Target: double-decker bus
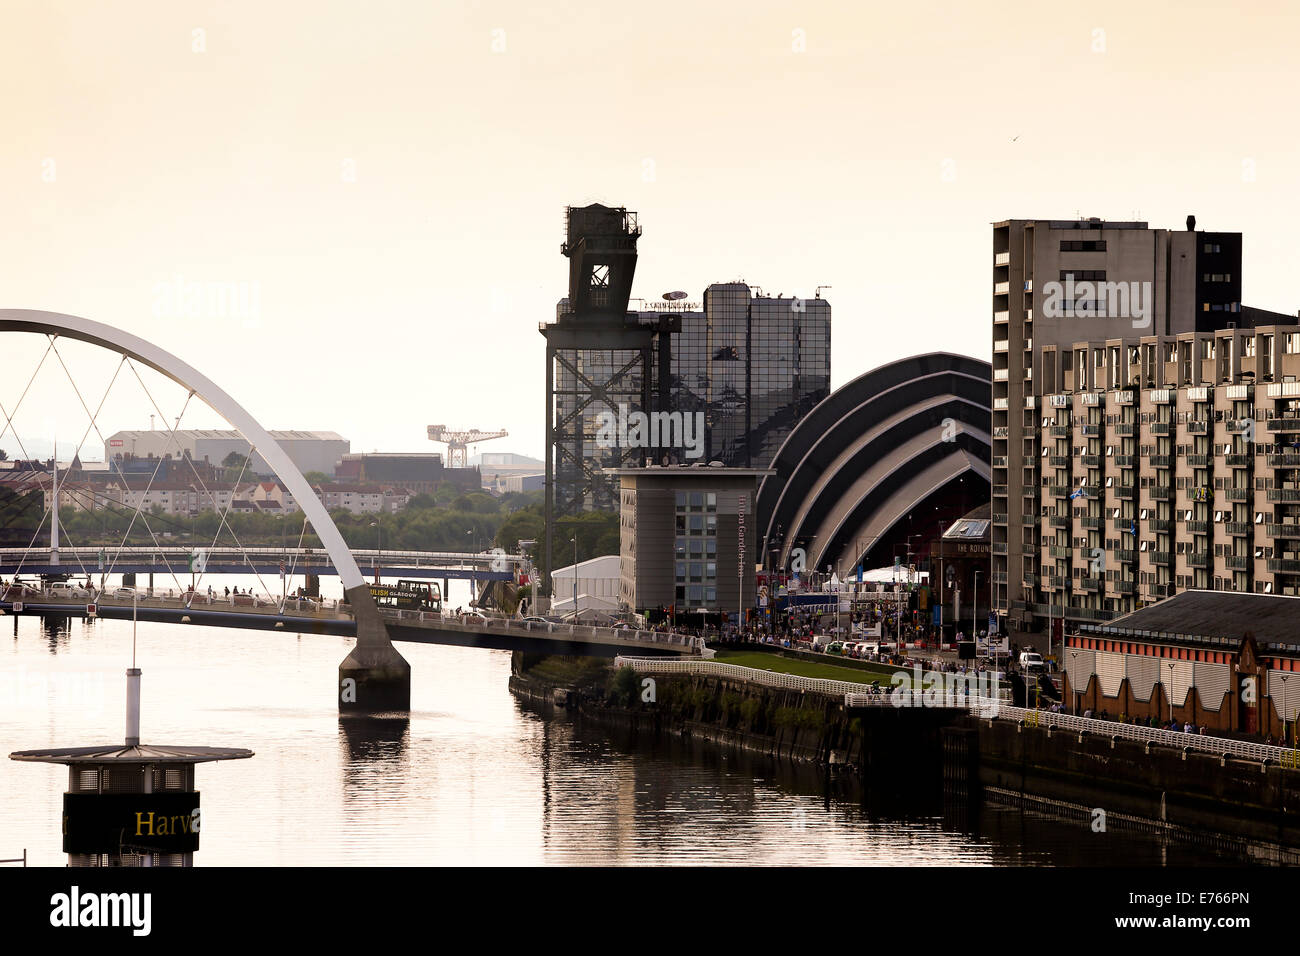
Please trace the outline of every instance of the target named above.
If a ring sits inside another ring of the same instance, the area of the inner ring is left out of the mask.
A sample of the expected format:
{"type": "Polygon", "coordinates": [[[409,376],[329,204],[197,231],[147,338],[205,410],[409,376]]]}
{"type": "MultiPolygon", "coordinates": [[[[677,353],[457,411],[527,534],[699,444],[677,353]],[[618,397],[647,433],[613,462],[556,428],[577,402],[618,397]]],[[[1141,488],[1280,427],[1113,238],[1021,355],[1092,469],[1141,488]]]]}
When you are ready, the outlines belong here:
{"type": "Polygon", "coordinates": [[[440,612],[442,606],[440,588],[437,583],[425,581],[400,580],[393,584],[372,584],[369,589],[372,597],[378,606],[406,610],[419,610],[440,612]]]}

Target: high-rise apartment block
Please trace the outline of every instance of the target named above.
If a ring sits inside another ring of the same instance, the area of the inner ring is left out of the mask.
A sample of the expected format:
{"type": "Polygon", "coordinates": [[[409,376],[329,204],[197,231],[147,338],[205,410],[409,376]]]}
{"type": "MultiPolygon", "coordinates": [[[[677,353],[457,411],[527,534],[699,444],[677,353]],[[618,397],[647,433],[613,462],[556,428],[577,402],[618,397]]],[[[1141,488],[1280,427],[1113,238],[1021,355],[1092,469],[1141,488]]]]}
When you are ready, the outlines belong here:
{"type": "Polygon", "coordinates": [[[1011,220],[993,226],[993,457],[992,606],[1007,628],[1038,631],[1051,619],[1075,623],[1105,621],[1188,587],[1295,595],[1300,592],[1300,332],[1296,317],[1241,306],[1241,234],[1197,232],[1190,216],[1187,231],[1155,230],[1140,222],[1011,220]]]}

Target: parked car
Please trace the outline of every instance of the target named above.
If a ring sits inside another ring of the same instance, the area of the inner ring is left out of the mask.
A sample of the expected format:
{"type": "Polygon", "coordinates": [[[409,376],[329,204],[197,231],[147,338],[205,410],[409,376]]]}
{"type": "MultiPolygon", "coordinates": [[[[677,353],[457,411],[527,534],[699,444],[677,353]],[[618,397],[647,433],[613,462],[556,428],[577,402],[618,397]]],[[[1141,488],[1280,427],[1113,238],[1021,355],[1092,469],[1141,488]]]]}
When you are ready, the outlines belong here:
{"type": "Polygon", "coordinates": [[[1025,651],[1020,654],[1019,662],[1022,669],[1028,671],[1042,670],[1045,665],[1043,659],[1039,653],[1030,651],[1025,651]]]}

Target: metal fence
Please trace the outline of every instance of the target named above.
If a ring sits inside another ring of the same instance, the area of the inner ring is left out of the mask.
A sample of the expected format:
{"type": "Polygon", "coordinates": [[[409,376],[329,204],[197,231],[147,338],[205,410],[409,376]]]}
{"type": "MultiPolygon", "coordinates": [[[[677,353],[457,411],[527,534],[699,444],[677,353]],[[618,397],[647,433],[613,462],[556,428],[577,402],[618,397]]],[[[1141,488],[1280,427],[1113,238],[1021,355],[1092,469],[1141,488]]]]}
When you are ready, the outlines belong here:
{"type": "Polygon", "coordinates": [[[679,660],[617,656],[615,660],[615,667],[628,666],[641,673],[680,673],[730,677],[768,686],[809,692],[842,698],[851,693],[875,699],[871,703],[889,704],[888,694],[873,695],[862,693],[866,682],[857,682],[812,678],[769,671],[716,661],[700,660],[679,660]]]}
{"type": "MultiPolygon", "coordinates": [[[[1215,736],[1195,734],[1082,717],[1051,711],[1010,706],[1000,698],[956,693],[940,691],[940,706],[964,708],[984,719],[1006,719],[1037,727],[1044,727],[1097,736],[1148,742],[1170,748],[1272,763],[1287,769],[1300,769],[1300,750],[1215,736]]],[[[925,691],[893,688],[878,694],[865,692],[863,683],[810,678],[707,660],[677,660],[620,656],[615,658],[615,667],[629,666],[638,672],[696,674],[730,677],[758,684],[841,697],[846,707],[892,706],[896,707],[925,706],[925,691]]],[[[932,673],[945,678],[951,675],[932,673]]]]}

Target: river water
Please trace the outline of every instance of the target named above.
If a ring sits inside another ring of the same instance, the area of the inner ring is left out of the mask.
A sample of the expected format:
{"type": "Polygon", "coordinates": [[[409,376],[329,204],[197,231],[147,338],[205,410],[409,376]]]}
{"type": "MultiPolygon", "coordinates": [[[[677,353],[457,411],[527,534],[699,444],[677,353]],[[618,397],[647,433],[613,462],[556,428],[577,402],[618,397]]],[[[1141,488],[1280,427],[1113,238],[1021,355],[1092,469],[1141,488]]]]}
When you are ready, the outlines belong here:
{"type": "MultiPolygon", "coordinates": [[[[964,822],[896,803],[883,810],[859,800],[829,796],[820,774],[701,746],[621,740],[559,716],[543,716],[518,703],[507,690],[511,655],[502,652],[400,643],[413,671],[411,720],[394,728],[339,721],[334,696],[338,666],[353,641],[343,638],[160,624],[139,624],[136,654],[143,673],[142,738],[146,743],[242,747],[256,751],[252,759],[197,766],[204,829],[195,865],[874,864],[904,866],[958,864],[1057,865],[1199,863],[1222,861],[1203,850],[1167,845],[1134,831],[1095,834],[1085,825],[987,806],[964,822]]],[[[125,621],[65,621],[59,627],[32,617],[0,617],[0,756],[16,750],[119,742],[124,738],[125,669],[131,664],[132,624],[125,621]]],[[[62,865],[60,812],[67,776],[64,767],[0,761],[0,858],[27,854],[34,865],[62,865]]]]}

